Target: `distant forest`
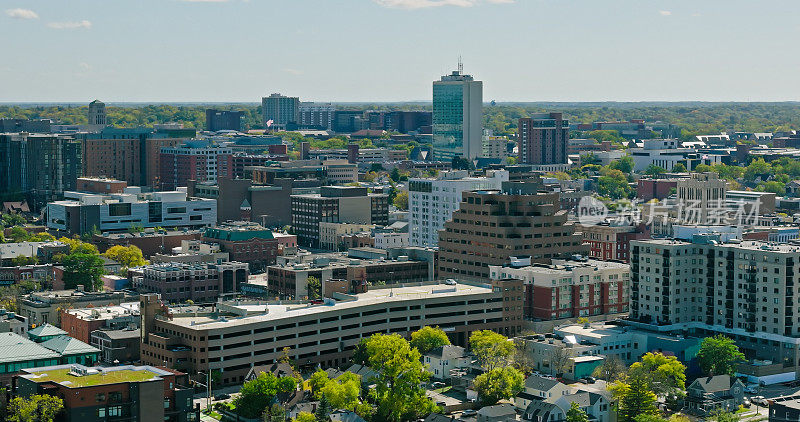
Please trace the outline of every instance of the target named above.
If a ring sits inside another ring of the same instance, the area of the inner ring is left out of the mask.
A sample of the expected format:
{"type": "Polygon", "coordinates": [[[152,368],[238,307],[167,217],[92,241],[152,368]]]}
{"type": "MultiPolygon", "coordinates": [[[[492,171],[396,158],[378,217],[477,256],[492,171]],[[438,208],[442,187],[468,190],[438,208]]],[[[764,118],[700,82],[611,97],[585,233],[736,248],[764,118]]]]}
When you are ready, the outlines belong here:
{"type": "MultiPolygon", "coordinates": [[[[712,134],[724,131],[767,132],[794,130],[800,129],[800,103],[716,103],[694,102],[670,103],[602,103],[501,103],[484,106],[485,127],[500,135],[510,135],[515,132],[517,119],[541,112],[562,112],[573,123],[590,123],[596,121],[609,121],[637,119],[644,119],[648,122],[660,121],[675,124],[682,128],[682,137],[688,138],[698,134],[712,134]]],[[[203,128],[205,121],[205,108],[245,111],[244,125],[248,129],[264,128],[261,119],[261,106],[254,104],[157,104],[151,105],[137,104],[115,105],[107,106],[108,124],[120,127],[149,126],[160,123],[173,122],[183,123],[186,127],[203,128]]],[[[0,118],[22,118],[33,119],[46,118],[62,124],[85,124],[87,120],[87,106],[69,105],[0,105],[0,118]]],[[[365,104],[347,103],[338,105],[341,109],[354,110],[430,110],[430,103],[365,104]]]]}

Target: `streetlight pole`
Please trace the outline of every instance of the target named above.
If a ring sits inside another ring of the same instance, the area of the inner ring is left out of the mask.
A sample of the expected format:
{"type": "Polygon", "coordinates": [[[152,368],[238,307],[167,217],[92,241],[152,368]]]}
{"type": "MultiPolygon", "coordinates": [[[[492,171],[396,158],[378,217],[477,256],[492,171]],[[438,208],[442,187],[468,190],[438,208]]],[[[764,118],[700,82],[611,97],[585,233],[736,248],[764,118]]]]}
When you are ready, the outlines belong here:
{"type": "Polygon", "coordinates": [[[205,384],[195,381],[196,384],[206,387],[207,391],[207,410],[210,410],[211,394],[211,371],[207,371],[209,372],[206,374],[202,372],[198,372],[198,374],[205,375],[206,375],[207,379],[207,383],[205,384]]]}

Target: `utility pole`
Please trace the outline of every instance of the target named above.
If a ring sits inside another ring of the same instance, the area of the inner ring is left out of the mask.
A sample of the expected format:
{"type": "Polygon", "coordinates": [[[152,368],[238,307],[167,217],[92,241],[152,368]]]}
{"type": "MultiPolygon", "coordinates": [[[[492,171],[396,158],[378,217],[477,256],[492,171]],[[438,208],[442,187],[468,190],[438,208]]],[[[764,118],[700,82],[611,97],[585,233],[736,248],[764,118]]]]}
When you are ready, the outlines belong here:
{"type": "Polygon", "coordinates": [[[207,375],[202,372],[198,372],[198,374],[206,375],[207,379],[207,383],[205,384],[195,381],[196,384],[206,387],[207,391],[207,410],[210,410],[211,406],[210,404],[211,402],[211,371],[208,371],[207,375]]]}

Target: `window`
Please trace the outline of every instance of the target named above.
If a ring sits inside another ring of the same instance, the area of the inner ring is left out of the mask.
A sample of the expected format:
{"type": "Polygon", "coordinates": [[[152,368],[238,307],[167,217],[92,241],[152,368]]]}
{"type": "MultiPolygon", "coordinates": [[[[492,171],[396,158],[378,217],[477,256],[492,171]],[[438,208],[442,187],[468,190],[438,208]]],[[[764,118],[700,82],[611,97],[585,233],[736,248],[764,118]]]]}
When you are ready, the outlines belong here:
{"type": "Polygon", "coordinates": [[[120,406],[112,406],[108,408],[108,416],[112,417],[115,416],[122,416],[122,407],[120,406]]]}

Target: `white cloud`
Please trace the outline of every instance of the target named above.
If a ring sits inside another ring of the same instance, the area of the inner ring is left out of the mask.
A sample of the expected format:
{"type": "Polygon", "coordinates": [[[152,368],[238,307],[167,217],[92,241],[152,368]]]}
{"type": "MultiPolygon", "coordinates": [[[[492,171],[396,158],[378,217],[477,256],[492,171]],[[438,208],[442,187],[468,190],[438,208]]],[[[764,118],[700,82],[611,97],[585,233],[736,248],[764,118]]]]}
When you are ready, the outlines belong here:
{"type": "Polygon", "coordinates": [[[85,62],[80,62],[79,65],[80,69],[86,71],[90,70],[91,69],[91,65],[85,62]]]}
{"type": "Polygon", "coordinates": [[[37,19],[39,18],[38,14],[33,11],[29,9],[16,8],[14,9],[8,9],[5,11],[7,16],[17,19],[37,19]]]}
{"type": "Polygon", "coordinates": [[[512,3],[516,0],[372,0],[377,4],[384,7],[410,10],[444,6],[471,7],[483,2],[494,4],[507,4],[512,3]]]}
{"type": "Polygon", "coordinates": [[[70,29],[68,30],[75,29],[90,29],[92,25],[90,21],[86,20],[82,20],[80,21],[54,22],[51,22],[47,24],[48,27],[54,29],[70,29]]]}
{"type": "Polygon", "coordinates": [[[662,16],[671,16],[672,14],[672,12],[670,11],[662,10],[658,13],[662,16]]]}

